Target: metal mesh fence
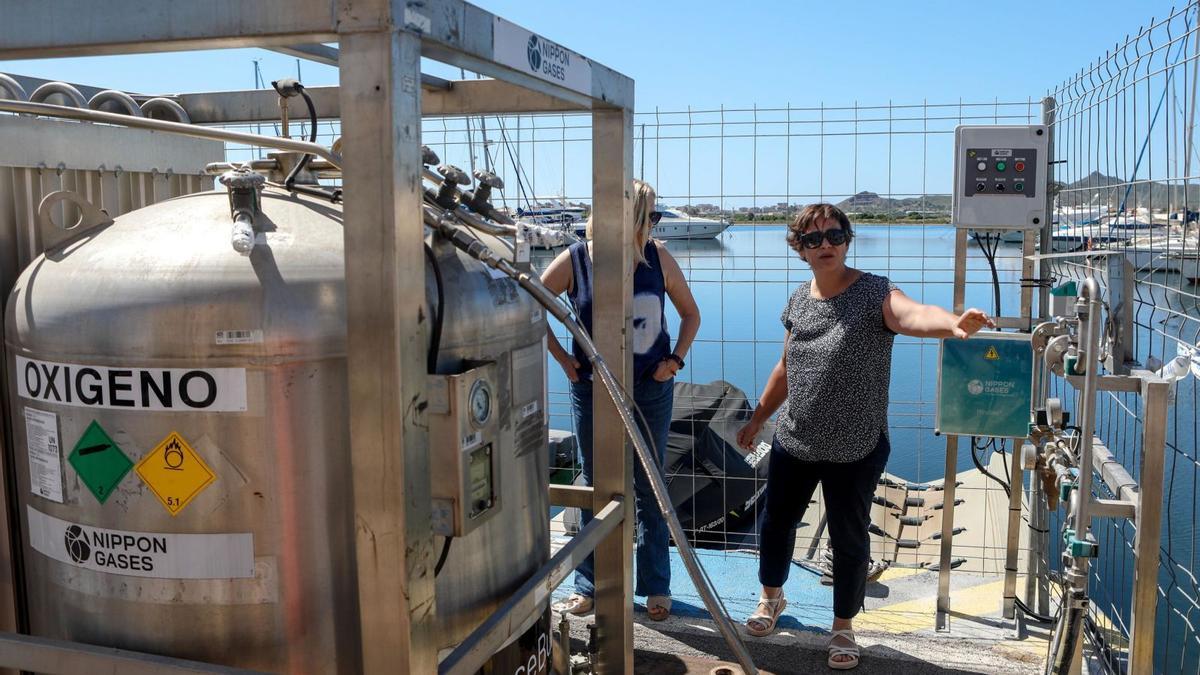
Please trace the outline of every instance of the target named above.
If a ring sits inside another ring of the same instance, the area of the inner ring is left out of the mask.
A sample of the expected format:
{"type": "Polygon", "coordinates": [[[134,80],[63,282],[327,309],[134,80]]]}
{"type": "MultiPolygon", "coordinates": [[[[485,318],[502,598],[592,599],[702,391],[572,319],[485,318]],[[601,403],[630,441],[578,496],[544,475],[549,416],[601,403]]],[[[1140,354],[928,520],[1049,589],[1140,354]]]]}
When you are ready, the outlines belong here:
{"type": "MultiPolygon", "coordinates": [[[[1050,92],[1057,102],[1054,134],[1060,229],[1054,243],[1058,251],[1089,247],[1116,250],[1133,264],[1136,280],[1134,357],[1152,371],[1180,356],[1174,367],[1200,376],[1200,362],[1195,356],[1200,327],[1196,225],[1200,194],[1192,173],[1199,164],[1193,141],[1196,105],[1198,51],[1197,4],[1193,2],[1138,30],[1050,92]]],[[[1164,507],[1155,662],[1161,672],[1200,672],[1200,638],[1194,626],[1198,616],[1196,517],[1200,502],[1195,489],[1198,470],[1196,378],[1190,375],[1178,383],[1168,421],[1165,486],[1143,486],[1149,495],[1162,497],[1164,507]]],[[[1117,671],[1124,670],[1125,647],[1131,625],[1129,591],[1133,574],[1135,530],[1128,521],[1096,519],[1101,552],[1092,569],[1092,634],[1106,640],[1108,666],[1117,671]]],[[[1139,478],[1143,404],[1136,395],[1107,392],[1099,398],[1097,435],[1135,478],[1139,478]]],[[[1055,264],[1054,275],[1060,279],[1077,278],[1085,273],[1082,261],[1055,264]]]]}

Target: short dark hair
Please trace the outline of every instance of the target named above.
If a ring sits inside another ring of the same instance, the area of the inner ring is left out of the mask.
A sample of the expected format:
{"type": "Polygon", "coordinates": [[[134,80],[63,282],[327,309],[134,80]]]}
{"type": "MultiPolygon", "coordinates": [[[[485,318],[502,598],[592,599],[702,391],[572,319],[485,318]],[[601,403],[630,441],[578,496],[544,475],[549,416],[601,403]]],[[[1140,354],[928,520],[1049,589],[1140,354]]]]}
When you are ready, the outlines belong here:
{"type": "Polygon", "coordinates": [[[810,228],[819,226],[824,220],[836,220],[841,228],[847,232],[849,238],[853,239],[853,232],[851,224],[845,213],[836,206],[828,203],[809,204],[802,209],[788,226],[787,239],[788,245],[799,254],[803,248],[800,237],[810,228]]]}

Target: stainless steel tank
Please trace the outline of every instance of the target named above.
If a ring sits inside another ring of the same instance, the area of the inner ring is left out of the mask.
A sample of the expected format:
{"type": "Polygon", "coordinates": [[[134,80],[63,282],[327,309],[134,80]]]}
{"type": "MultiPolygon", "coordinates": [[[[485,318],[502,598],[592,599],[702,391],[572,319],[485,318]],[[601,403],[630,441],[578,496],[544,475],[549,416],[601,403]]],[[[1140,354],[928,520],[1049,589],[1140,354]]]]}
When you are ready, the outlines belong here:
{"type": "MultiPolygon", "coordinates": [[[[348,442],[343,244],[340,206],[267,188],[262,195],[261,235],[248,258],[231,249],[229,199],[223,190],[182,197],[131,212],[49,250],[25,269],[8,300],[6,329],[12,425],[31,630],[32,634],[259,669],[313,673],[357,671],[358,620],[348,442]]],[[[496,363],[500,513],[455,542],[437,582],[440,647],[456,644],[548,557],[543,312],[515,285],[448,247],[435,244],[445,309],[437,370],[448,374],[468,363],[496,363]]],[[[427,266],[427,299],[436,305],[435,276],[427,266]]]]}

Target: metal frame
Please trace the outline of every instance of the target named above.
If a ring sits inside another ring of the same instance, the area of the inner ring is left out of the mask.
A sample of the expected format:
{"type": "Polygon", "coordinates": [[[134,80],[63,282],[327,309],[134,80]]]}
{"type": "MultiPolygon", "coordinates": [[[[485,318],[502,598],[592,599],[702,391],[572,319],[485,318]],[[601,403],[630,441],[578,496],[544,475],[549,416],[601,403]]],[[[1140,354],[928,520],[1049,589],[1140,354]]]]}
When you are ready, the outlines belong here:
{"type": "MultiPolygon", "coordinates": [[[[424,333],[414,289],[423,287],[420,140],[422,114],[592,110],[596,246],[597,344],[609,364],[621,364],[619,379],[628,384],[632,275],[630,253],[633,81],[592,61],[590,87],[569,88],[496,61],[492,14],[460,0],[325,2],[314,0],[217,0],[198,4],[190,0],[162,0],[151,13],[136,0],[119,0],[101,5],[85,0],[25,4],[8,12],[0,34],[0,59],[88,56],[234,47],[265,47],[339,63],[341,82],[336,91],[316,91],[321,114],[341,118],[346,165],[343,182],[356,197],[345,202],[351,446],[361,629],[361,666],[365,672],[436,672],[438,655],[429,636],[434,612],[433,553],[429,519],[429,440],[420,419],[425,386],[418,348],[424,333]],[[498,80],[443,84],[421,78],[421,56],[468,68],[498,80]],[[337,41],[337,53],[322,45],[337,41]]],[[[598,647],[596,673],[632,672],[631,509],[622,498],[631,493],[632,462],[612,402],[597,396],[595,509],[610,505],[612,531],[596,546],[598,647]]],[[[197,112],[194,122],[247,121],[269,107],[273,119],[277,102],[270,93],[179,96],[197,112]]],[[[85,672],[89,669],[63,660],[52,672],[85,672]]]]}

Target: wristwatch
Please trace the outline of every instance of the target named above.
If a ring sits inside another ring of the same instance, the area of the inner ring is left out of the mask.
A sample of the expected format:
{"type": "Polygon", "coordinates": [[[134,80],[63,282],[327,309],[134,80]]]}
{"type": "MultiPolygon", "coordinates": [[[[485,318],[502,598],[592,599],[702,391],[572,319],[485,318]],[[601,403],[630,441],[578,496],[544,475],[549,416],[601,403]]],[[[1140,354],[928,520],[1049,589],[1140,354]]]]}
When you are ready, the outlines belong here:
{"type": "Polygon", "coordinates": [[[679,369],[683,369],[685,366],[685,361],[679,356],[673,353],[669,353],[664,359],[674,361],[677,365],[679,369]]]}

